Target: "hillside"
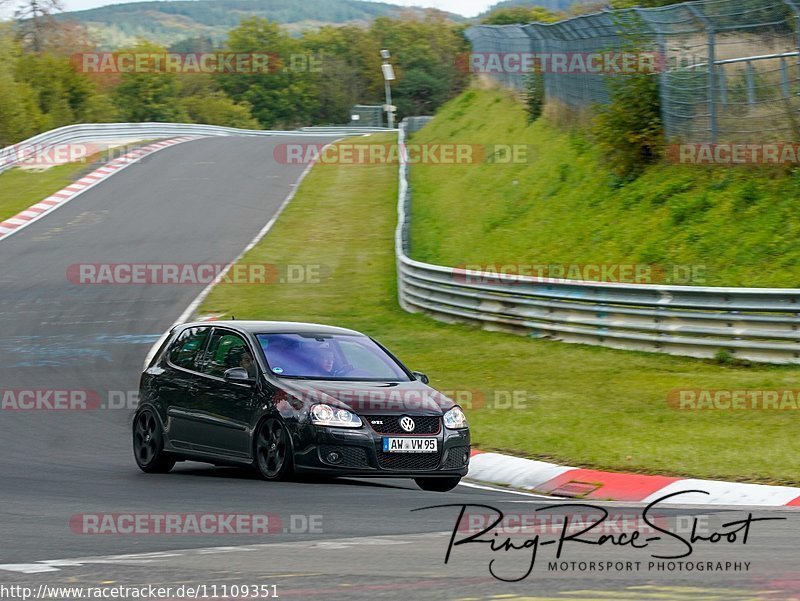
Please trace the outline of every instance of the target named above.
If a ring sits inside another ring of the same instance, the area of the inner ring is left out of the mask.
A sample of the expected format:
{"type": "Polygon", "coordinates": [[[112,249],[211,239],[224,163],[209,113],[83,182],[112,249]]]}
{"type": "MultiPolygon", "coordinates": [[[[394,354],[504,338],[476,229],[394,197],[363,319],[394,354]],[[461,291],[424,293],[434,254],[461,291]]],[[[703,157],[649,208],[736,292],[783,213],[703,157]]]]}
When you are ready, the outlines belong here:
{"type": "Polygon", "coordinates": [[[588,0],[502,0],[492,6],[481,14],[479,18],[499,9],[504,9],[516,7],[535,7],[540,6],[554,12],[560,12],[565,11],[573,4],[585,3],[588,0]]]}
{"type": "MultiPolygon", "coordinates": [[[[282,0],[176,0],[170,1],[137,2],[63,13],[57,18],[73,20],[88,27],[104,49],[111,49],[135,43],[138,38],[145,38],[167,46],[188,38],[211,37],[215,42],[223,39],[228,31],[237,25],[242,19],[253,16],[263,17],[282,24],[293,31],[329,24],[366,23],[380,16],[397,16],[404,13],[422,15],[425,9],[408,8],[390,4],[357,0],[293,0],[289,3],[282,0]]],[[[462,20],[458,15],[447,15],[454,20],[462,20]]]]}
{"type": "Polygon", "coordinates": [[[463,264],[588,265],[606,264],[699,265],[705,275],[693,284],[765,287],[800,287],[800,249],[796,242],[800,233],[800,171],[761,166],[722,167],[659,164],[649,167],[637,180],[622,185],[614,176],[601,153],[585,135],[553,126],[543,118],[528,126],[523,106],[504,91],[469,90],[443,107],[433,121],[413,138],[414,143],[528,144],[528,160],[517,164],[419,165],[410,170],[414,189],[412,255],[416,259],[454,266],[463,264]]]}

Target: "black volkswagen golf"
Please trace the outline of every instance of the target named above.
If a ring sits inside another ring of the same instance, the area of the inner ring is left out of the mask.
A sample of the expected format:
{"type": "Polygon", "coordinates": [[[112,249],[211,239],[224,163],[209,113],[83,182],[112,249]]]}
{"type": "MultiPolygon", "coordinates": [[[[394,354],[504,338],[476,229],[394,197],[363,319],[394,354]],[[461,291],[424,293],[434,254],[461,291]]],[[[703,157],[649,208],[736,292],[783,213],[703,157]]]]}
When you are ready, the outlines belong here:
{"type": "Polygon", "coordinates": [[[454,488],[469,469],[470,436],[463,410],[447,397],[427,385],[426,375],[411,371],[374,339],[353,330],[314,324],[283,322],[220,321],[183,324],[172,329],[150,354],[141,377],[139,403],[133,422],[133,445],[136,462],[144,472],[168,472],[177,461],[191,460],[223,465],[251,465],[267,480],[282,480],[295,473],[314,472],[337,476],[412,477],[423,490],[446,491],[454,488]]]}

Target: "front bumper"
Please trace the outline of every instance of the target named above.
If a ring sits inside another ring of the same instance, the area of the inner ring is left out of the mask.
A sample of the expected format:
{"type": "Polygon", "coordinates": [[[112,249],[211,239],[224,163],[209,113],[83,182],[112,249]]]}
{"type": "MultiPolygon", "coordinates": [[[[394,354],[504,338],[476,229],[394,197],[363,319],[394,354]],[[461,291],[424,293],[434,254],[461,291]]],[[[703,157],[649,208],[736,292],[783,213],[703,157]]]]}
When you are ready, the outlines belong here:
{"type": "Polygon", "coordinates": [[[425,434],[407,435],[378,433],[366,425],[361,428],[353,429],[313,426],[314,431],[309,437],[308,444],[301,449],[295,448],[295,466],[298,472],[315,472],[338,476],[349,475],[363,477],[445,477],[466,476],[468,469],[470,450],[470,430],[451,430],[441,427],[437,434],[425,434]],[[439,450],[435,453],[383,453],[383,437],[396,437],[402,436],[436,438],[439,450]]]}

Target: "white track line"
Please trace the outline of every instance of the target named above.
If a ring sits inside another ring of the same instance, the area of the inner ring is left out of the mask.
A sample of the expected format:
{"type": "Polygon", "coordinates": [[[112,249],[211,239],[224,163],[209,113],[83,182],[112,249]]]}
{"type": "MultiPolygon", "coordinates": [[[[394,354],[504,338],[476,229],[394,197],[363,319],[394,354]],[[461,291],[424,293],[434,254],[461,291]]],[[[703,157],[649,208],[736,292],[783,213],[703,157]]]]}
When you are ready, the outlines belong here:
{"type": "Polygon", "coordinates": [[[429,533],[382,535],[301,541],[291,541],[197,548],[135,554],[92,556],[70,559],[42,560],[33,562],[13,564],[0,564],[0,571],[5,571],[32,574],[60,571],[61,568],[81,567],[87,564],[124,565],[149,565],[165,560],[181,557],[250,552],[268,550],[275,547],[287,547],[317,549],[339,552],[343,549],[362,546],[391,546],[405,544],[414,544],[432,538],[443,538],[449,536],[451,532],[433,532],[429,533]]]}
{"type": "Polygon", "coordinates": [[[459,486],[495,492],[525,496],[537,499],[550,500],[558,500],[562,501],[566,500],[570,500],[563,497],[557,497],[544,495],[522,491],[500,487],[496,487],[479,484],[471,482],[466,482],[462,480],[459,484],[459,486]]]}

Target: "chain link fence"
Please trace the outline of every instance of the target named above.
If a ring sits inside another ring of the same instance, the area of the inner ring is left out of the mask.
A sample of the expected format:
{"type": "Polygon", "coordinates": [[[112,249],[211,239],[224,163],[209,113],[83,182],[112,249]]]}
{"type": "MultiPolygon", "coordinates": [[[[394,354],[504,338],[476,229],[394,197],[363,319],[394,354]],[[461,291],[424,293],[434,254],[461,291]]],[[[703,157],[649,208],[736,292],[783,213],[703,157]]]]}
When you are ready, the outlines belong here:
{"type": "Polygon", "coordinates": [[[614,71],[595,72],[572,68],[576,56],[586,62],[593,55],[619,52],[654,53],[658,65],[651,75],[659,78],[662,116],[668,140],[699,143],[798,141],[798,121],[800,105],[800,9],[797,0],[700,0],[658,8],[606,11],[548,24],[471,27],[466,34],[472,45],[470,70],[482,72],[500,84],[522,92],[528,84],[532,69],[519,68],[519,61],[506,59],[524,54],[540,57],[566,56],[567,69],[542,67],[540,77],[547,102],[558,101],[576,110],[610,101],[608,78],[617,76],[614,71]],[[491,55],[499,56],[497,69],[474,68],[476,55],[483,61],[491,55]]]}

